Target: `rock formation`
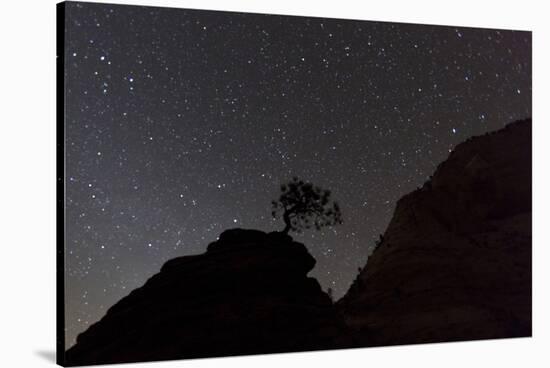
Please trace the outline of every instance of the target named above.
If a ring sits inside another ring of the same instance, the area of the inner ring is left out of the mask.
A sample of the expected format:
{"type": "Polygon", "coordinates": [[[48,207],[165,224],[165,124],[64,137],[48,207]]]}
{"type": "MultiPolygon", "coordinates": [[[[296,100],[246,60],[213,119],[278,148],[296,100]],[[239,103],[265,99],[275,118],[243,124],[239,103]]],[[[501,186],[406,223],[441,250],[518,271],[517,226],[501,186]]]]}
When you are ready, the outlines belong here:
{"type": "Polygon", "coordinates": [[[323,349],[346,346],[348,335],[343,320],[339,317],[329,297],[321,289],[317,281],[305,275],[315,266],[315,261],[302,244],[295,242],[287,235],[250,230],[233,229],[223,232],[217,241],[209,245],[206,254],[180,257],[166,262],[159,273],[150,278],[147,282],[114,305],[100,321],[78,336],[76,345],[66,351],[66,364],[80,365],[252,354],[323,349]]]}
{"type": "Polygon", "coordinates": [[[304,246],[285,234],[236,229],[223,232],[218,240],[210,244],[205,254],[175,258],[165,263],[160,272],[113,306],[102,319],[78,336],[76,345],[66,352],[66,365],[83,365],[313,350],[346,347],[405,344],[527,336],[531,336],[531,120],[514,123],[497,132],[470,139],[457,147],[423,187],[398,200],[393,217],[378,246],[346,295],[334,306],[315,279],[306,276],[316,263],[304,246]]]}
{"type": "Polygon", "coordinates": [[[531,336],[531,120],[525,120],[511,124],[497,132],[473,138],[457,146],[446,161],[440,164],[432,178],[421,188],[401,198],[398,202],[392,219],[378,246],[344,298],[337,303],[349,326],[360,334],[359,346],[420,343],[527,336],[531,336]]]}

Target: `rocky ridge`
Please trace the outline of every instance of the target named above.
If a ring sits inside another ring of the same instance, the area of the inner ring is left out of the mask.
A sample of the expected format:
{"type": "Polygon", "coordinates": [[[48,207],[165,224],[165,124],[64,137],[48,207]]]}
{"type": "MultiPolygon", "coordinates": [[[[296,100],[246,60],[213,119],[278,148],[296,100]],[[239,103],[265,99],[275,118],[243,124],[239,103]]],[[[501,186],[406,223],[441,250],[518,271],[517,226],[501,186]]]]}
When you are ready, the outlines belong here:
{"type": "Polygon", "coordinates": [[[349,334],[327,294],[322,291],[318,282],[306,274],[315,266],[315,261],[303,244],[294,242],[290,236],[279,233],[266,233],[255,230],[232,229],[223,232],[217,241],[210,244],[205,254],[175,258],[165,263],[159,273],[150,278],[147,282],[114,305],[100,321],[78,336],[76,345],[66,352],[67,365],[83,365],[267,353],[323,349],[346,346],[349,334]]]}
{"type": "Polygon", "coordinates": [[[359,345],[363,346],[420,343],[526,336],[531,336],[531,120],[525,120],[511,124],[499,131],[470,139],[459,145],[437,169],[432,178],[421,188],[401,198],[398,202],[392,219],[378,246],[346,295],[338,302],[338,306],[348,325],[360,334],[359,345]]]}

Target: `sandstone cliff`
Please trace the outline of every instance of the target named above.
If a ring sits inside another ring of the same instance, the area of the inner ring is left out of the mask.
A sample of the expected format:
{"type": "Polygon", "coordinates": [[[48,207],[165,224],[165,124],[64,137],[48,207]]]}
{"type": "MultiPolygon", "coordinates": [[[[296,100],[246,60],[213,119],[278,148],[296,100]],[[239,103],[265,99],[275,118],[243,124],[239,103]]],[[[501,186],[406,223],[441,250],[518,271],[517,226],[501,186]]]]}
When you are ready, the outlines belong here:
{"type": "Polygon", "coordinates": [[[304,246],[284,234],[238,229],[225,231],[216,242],[211,243],[204,254],[176,258],[165,263],[160,272],[113,306],[102,319],[78,336],[76,345],[66,352],[66,365],[80,365],[299,351],[347,347],[404,344],[527,336],[531,336],[531,120],[514,123],[497,132],[473,138],[457,146],[424,186],[399,200],[392,219],[379,245],[345,296],[334,306],[315,279],[306,276],[316,263],[304,246]]]}
{"type": "Polygon", "coordinates": [[[531,336],[531,120],[514,123],[497,132],[473,138],[457,146],[446,161],[439,165],[432,179],[421,188],[405,196],[398,201],[393,217],[379,245],[343,299],[337,303],[348,324],[361,335],[358,345],[383,345],[531,336]]]}
{"type": "Polygon", "coordinates": [[[210,244],[205,254],[176,258],[165,263],[160,272],[152,277],[147,282],[114,305],[100,321],[78,336],[76,345],[66,352],[67,365],[81,365],[250,354],[311,350],[347,346],[348,333],[330,299],[321,289],[317,281],[305,275],[315,266],[315,261],[302,244],[295,242],[287,235],[249,230],[234,229],[223,232],[218,241],[210,244]]]}

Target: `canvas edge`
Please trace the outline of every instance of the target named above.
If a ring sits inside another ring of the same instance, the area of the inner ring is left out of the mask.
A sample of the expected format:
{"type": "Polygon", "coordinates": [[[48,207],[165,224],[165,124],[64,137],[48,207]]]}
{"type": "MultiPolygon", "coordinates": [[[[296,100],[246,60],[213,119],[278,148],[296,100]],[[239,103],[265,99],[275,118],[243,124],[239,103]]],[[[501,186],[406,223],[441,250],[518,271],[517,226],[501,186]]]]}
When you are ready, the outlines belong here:
{"type": "Polygon", "coordinates": [[[61,366],[65,366],[65,246],[65,157],[65,126],[64,122],[65,118],[65,80],[64,76],[65,64],[65,14],[66,10],[65,3],[61,2],[56,4],[56,180],[56,296],[56,363],[61,366]]]}

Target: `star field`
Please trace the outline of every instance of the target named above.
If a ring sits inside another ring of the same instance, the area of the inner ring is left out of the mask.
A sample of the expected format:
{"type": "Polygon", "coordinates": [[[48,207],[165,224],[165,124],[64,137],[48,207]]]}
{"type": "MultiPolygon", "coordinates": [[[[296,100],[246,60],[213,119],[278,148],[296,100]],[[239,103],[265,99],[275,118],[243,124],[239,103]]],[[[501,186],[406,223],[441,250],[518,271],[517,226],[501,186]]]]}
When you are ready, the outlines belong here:
{"type": "Polygon", "coordinates": [[[66,170],[66,309],[67,346],[74,344],[76,335],[103,316],[108,308],[159,270],[164,261],[177,256],[201,253],[225,229],[239,227],[270,231],[283,229],[284,223],[271,219],[270,202],[278,197],[280,184],[296,176],[331,190],[341,207],[344,224],[319,231],[311,230],[292,237],[305,244],[318,262],[312,273],[325,289],[332,288],[336,298],[341,297],[366,261],[376,239],[386,228],[398,198],[422,185],[455,146],[471,136],[498,129],[514,120],[531,116],[531,33],[523,32],[358,21],[78,3],[67,3],[65,24],[66,170]]]}

